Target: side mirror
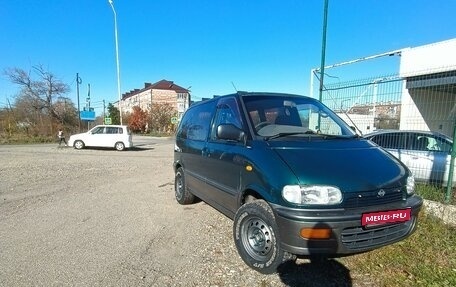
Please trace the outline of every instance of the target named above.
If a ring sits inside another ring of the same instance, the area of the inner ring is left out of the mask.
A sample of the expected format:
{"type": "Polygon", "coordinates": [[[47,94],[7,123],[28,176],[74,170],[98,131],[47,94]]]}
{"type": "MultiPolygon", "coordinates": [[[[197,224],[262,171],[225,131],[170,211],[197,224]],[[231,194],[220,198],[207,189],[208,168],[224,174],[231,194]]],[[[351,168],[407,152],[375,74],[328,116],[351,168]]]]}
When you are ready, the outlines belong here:
{"type": "Polygon", "coordinates": [[[217,138],[224,140],[241,142],[239,141],[245,141],[245,135],[244,131],[232,124],[222,124],[217,127],[217,129],[216,134],[217,138]]]}

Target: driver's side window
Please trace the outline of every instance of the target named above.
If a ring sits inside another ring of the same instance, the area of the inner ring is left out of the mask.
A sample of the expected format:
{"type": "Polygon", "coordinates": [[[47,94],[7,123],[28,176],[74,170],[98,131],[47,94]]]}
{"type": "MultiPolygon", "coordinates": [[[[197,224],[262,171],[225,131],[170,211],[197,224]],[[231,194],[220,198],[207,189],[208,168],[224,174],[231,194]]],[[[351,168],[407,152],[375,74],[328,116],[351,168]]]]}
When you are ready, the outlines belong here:
{"type": "Polygon", "coordinates": [[[218,103],[211,132],[211,140],[217,140],[217,134],[216,136],[217,127],[222,124],[231,124],[235,126],[240,129],[242,129],[241,121],[237,103],[235,98],[227,98],[222,100],[218,103]]]}
{"type": "Polygon", "coordinates": [[[98,127],[97,129],[93,130],[92,134],[103,134],[104,130],[104,127],[98,127]]]}

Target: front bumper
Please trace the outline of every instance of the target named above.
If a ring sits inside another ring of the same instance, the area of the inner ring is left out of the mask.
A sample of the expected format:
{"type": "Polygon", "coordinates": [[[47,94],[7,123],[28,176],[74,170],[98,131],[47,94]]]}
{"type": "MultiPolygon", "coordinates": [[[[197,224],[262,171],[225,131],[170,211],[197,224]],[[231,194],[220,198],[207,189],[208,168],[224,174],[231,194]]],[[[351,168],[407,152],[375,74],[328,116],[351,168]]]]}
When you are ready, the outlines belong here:
{"type": "Polygon", "coordinates": [[[277,224],[279,228],[281,245],[283,249],[293,254],[302,255],[324,254],[330,256],[345,255],[358,253],[371,250],[397,242],[406,238],[415,230],[417,223],[417,218],[423,203],[420,197],[415,195],[401,202],[363,208],[345,209],[301,209],[287,208],[279,205],[271,204],[275,214],[277,224]],[[384,211],[402,209],[411,208],[411,217],[409,221],[366,228],[362,226],[361,222],[363,213],[384,211]],[[330,239],[325,239],[313,240],[305,239],[300,236],[300,230],[303,228],[328,228],[332,230],[330,239]]]}

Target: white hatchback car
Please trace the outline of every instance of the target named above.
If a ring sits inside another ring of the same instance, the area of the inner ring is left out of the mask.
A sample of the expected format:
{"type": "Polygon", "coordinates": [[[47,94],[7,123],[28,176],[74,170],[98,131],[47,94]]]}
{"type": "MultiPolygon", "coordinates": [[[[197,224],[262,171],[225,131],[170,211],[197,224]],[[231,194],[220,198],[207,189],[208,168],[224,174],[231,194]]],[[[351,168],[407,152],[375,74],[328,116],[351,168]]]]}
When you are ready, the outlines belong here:
{"type": "Polygon", "coordinates": [[[132,136],[131,132],[128,126],[122,125],[98,125],[93,128],[87,132],[73,135],[70,136],[68,143],[69,146],[72,146],[76,149],[81,149],[85,147],[97,147],[114,148],[117,150],[121,151],[125,149],[133,147],[132,136]]]}

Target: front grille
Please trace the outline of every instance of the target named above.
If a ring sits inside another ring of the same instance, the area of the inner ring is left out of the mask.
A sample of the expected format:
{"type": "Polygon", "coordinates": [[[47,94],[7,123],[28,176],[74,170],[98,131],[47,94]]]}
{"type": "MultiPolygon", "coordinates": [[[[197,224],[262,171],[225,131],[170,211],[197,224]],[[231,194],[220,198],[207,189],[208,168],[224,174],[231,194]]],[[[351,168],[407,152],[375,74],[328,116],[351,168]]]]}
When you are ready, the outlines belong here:
{"type": "Polygon", "coordinates": [[[353,250],[357,250],[368,249],[388,244],[389,243],[395,242],[401,239],[409,234],[415,223],[415,218],[413,218],[406,222],[388,225],[373,227],[368,229],[361,227],[346,228],[342,231],[341,236],[342,244],[347,248],[353,250]]]}
{"type": "Polygon", "coordinates": [[[369,206],[386,204],[400,201],[405,200],[405,191],[400,188],[387,188],[383,189],[380,189],[373,191],[357,193],[344,193],[343,208],[352,208],[365,207],[369,206]]]}

